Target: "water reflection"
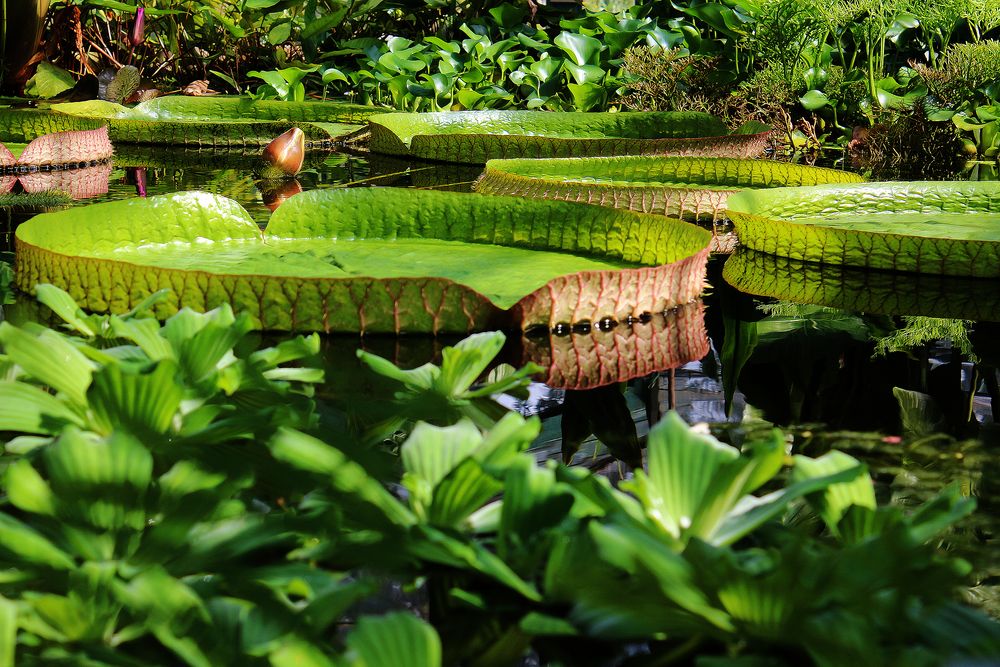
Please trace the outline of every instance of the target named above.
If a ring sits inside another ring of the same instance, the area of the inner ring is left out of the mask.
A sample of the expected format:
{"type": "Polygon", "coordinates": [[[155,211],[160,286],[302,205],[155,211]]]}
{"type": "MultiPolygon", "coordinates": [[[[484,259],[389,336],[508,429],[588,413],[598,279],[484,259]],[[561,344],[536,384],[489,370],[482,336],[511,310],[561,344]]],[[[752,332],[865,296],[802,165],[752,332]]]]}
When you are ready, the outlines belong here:
{"type": "Polygon", "coordinates": [[[727,283],[744,293],[786,300],[798,303],[813,304],[848,310],[896,316],[907,315],[987,321],[1000,321],[1000,280],[891,272],[806,262],[741,248],[726,261],[722,275],[727,283]]]}
{"type": "Polygon", "coordinates": [[[592,327],[587,331],[560,335],[550,334],[544,337],[521,336],[521,363],[533,362],[545,368],[544,384],[556,388],[583,390],[621,382],[680,366],[703,357],[709,351],[709,342],[705,328],[704,303],[699,300],[633,324],[620,324],[608,329],[592,327]]]}

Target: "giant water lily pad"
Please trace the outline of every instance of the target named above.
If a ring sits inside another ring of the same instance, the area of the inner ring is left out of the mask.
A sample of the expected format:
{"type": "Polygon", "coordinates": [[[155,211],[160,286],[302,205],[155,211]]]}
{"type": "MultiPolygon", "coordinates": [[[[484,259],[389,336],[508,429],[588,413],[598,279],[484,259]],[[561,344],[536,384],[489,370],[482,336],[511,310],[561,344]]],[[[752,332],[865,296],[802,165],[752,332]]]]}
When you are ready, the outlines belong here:
{"type": "Polygon", "coordinates": [[[357,130],[368,117],[379,112],[377,108],[338,102],[294,102],[253,100],[245,97],[205,97],[165,96],[129,107],[101,100],[55,104],[39,109],[0,108],[0,141],[28,141],[44,134],[72,130],[89,130],[109,125],[112,142],[130,143],[235,147],[264,145],[292,126],[300,127],[309,141],[329,141],[357,130]]]}
{"type": "Polygon", "coordinates": [[[263,234],[239,204],[220,196],[196,192],[113,202],[37,216],[18,228],[16,235],[18,285],[26,291],[45,281],[68,290],[82,306],[100,312],[125,312],[158,289],[172,288],[171,296],[157,313],[164,317],[185,306],[204,311],[226,302],[251,314],[259,327],[268,329],[379,332],[464,332],[496,326],[533,327],[606,320],[617,321],[663,311],[696,298],[702,290],[710,233],[680,220],[571,203],[384,188],[313,191],[295,196],[276,211],[263,234]]]}
{"type": "Polygon", "coordinates": [[[808,261],[879,269],[977,277],[1000,277],[1000,183],[982,182],[904,182],[837,185],[746,191],[729,197],[728,215],[734,221],[741,244],[763,252],[808,261]]]}
{"type": "Polygon", "coordinates": [[[371,134],[370,147],[373,152],[442,161],[481,164],[495,158],[539,158],[642,154],[647,155],[705,155],[751,157],[763,151],[770,133],[730,135],[721,120],[708,114],[693,112],[639,112],[605,113],[520,111],[459,111],[451,112],[382,114],[369,119],[371,134]]]}
{"type": "Polygon", "coordinates": [[[1000,281],[930,274],[916,274],[869,270],[839,265],[811,263],[741,248],[726,261],[723,272],[725,281],[745,293],[805,304],[811,304],[852,311],[895,316],[905,315],[983,321],[1000,321],[1000,281]]]}
{"type": "Polygon", "coordinates": [[[861,176],[846,171],[792,164],[784,162],[727,158],[657,157],[629,155],[613,157],[491,160],[474,188],[479,192],[575,201],[698,220],[717,220],[725,210],[729,195],[750,188],[767,188],[864,181],[861,176]]]}
{"type": "Polygon", "coordinates": [[[703,358],[709,351],[710,345],[705,326],[703,303],[700,299],[647,319],[606,327],[591,326],[588,330],[562,334],[551,333],[547,336],[522,336],[519,364],[534,363],[543,368],[542,381],[550,387],[580,390],[623,382],[680,366],[703,358]]]}

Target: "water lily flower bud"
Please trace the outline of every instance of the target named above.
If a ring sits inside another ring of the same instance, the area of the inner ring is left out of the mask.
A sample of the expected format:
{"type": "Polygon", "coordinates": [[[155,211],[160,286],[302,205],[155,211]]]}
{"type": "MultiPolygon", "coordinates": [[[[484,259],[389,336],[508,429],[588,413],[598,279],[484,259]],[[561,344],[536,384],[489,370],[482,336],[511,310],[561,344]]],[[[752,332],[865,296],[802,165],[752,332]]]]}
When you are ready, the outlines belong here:
{"type": "Polygon", "coordinates": [[[136,11],[136,15],[130,36],[130,44],[133,49],[143,42],[144,38],[144,7],[138,7],[136,11]]]}
{"type": "Polygon", "coordinates": [[[266,164],[261,175],[267,178],[277,178],[294,176],[301,170],[305,155],[305,147],[304,134],[299,128],[293,128],[275,139],[264,149],[262,157],[266,164]]]}

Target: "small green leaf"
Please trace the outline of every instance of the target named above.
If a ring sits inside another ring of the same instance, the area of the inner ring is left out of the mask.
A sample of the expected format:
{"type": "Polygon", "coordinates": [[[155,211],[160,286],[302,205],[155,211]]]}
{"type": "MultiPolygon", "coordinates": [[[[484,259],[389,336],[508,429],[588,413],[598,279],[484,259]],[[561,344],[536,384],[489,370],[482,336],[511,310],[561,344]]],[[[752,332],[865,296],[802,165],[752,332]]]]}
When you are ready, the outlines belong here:
{"type": "Polygon", "coordinates": [[[395,666],[418,667],[440,667],[442,658],[440,639],[432,627],[411,614],[403,612],[395,612],[379,617],[365,616],[359,620],[356,629],[347,637],[347,644],[353,657],[352,664],[356,667],[382,667],[395,666]]]}
{"type": "Polygon", "coordinates": [[[805,109],[811,111],[815,111],[828,105],[830,101],[826,94],[819,90],[814,89],[810,90],[800,97],[800,102],[805,109]]]}
{"type": "Polygon", "coordinates": [[[30,78],[25,87],[25,95],[46,99],[52,98],[74,87],[76,82],[71,73],[46,61],[39,63],[35,75],[30,78]]]}

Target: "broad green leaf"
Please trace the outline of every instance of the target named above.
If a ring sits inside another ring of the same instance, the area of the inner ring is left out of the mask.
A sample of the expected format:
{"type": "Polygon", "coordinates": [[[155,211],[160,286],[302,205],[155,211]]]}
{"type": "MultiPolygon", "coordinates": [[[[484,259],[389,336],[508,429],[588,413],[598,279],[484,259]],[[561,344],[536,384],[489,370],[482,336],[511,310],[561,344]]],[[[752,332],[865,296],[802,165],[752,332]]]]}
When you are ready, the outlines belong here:
{"type": "Polygon", "coordinates": [[[598,64],[600,53],[604,48],[600,40],[586,35],[567,31],[563,31],[553,39],[553,43],[570,56],[575,64],[579,66],[598,64]]]}
{"type": "Polygon", "coordinates": [[[281,428],[268,445],[274,457],[302,469],[329,477],[331,485],[339,492],[349,494],[377,507],[391,520],[402,526],[412,525],[415,520],[412,514],[387,491],[378,480],[372,477],[358,464],[350,460],[340,451],[314,438],[290,429],[281,428]]]}
{"type": "Polygon", "coordinates": [[[0,553],[4,554],[14,565],[19,563],[29,566],[38,566],[61,570],[71,570],[74,566],[74,562],[70,556],[36,531],[14,518],[6,514],[0,514],[0,553]]]}
{"type": "MultiPolygon", "coordinates": [[[[827,486],[822,492],[808,498],[833,534],[838,534],[838,524],[850,507],[857,506],[874,510],[876,506],[874,487],[869,477],[863,474],[852,481],[827,486]]],[[[796,456],[791,479],[795,482],[817,477],[827,476],[840,471],[858,467],[860,463],[853,457],[840,451],[832,451],[819,458],[814,459],[802,456],[796,456]]]]}
{"type": "Polygon", "coordinates": [[[83,419],[63,401],[42,389],[22,382],[0,381],[0,430],[25,433],[52,435],[59,433],[62,428],[68,424],[83,425],[83,419]]]}
{"type": "Polygon", "coordinates": [[[980,182],[951,183],[901,182],[849,185],[834,185],[741,192],[728,198],[728,214],[733,220],[742,245],[766,253],[812,262],[839,264],[869,268],[963,276],[996,277],[1000,272],[1000,235],[996,202],[1000,197],[1000,183],[980,182]]]}
{"type": "Polygon", "coordinates": [[[483,177],[473,185],[477,192],[587,202],[696,220],[701,219],[714,220],[723,217],[729,195],[747,188],[768,188],[840,182],[859,182],[863,178],[850,172],[765,160],[746,160],[723,158],[621,156],[615,157],[489,160],[483,177]]]}
{"type": "MultiPolygon", "coordinates": [[[[608,318],[619,321],[689,302],[702,292],[709,232],[668,218],[570,203],[415,190],[354,188],[303,193],[283,205],[274,215],[263,238],[248,214],[233,201],[206,193],[186,193],[105,203],[37,216],[17,229],[22,267],[17,276],[23,289],[45,281],[81,295],[80,305],[97,311],[126,312],[160,289],[185,285],[168,300],[156,303],[154,312],[162,318],[187,305],[200,311],[225,306],[246,313],[249,326],[284,330],[465,332],[483,328],[547,326],[608,318]],[[102,231],[120,217],[141,218],[145,225],[109,238],[102,231]],[[120,275],[127,291],[102,278],[106,271],[120,275]],[[622,294],[636,294],[638,299],[620,299],[622,294]]],[[[181,326],[204,327],[193,312],[165,324],[162,335],[172,342],[182,369],[195,383],[205,379],[230,348],[236,334],[230,326],[217,333],[173,335],[181,326]]],[[[450,384],[468,381],[469,369],[456,369],[456,376],[443,379],[450,384]]]]}
{"type": "Polygon", "coordinates": [[[87,317],[68,293],[50,284],[37,284],[35,288],[35,297],[42,303],[47,306],[59,317],[77,331],[85,336],[92,337],[96,333],[91,325],[87,320],[87,317]]]}
{"type": "Polygon", "coordinates": [[[484,372],[503,347],[505,337],[502,332],[487,332],[468,336],[454,346],[445,347],[442,352],[441,373],[433,380],[433,388],[440,393],[450,395],[460,395],[467,391],[470,387],[484,372]]]}
{"type": "Polygon", "coordinates": [[[46,99],[52,98],[74,87],[76,82],[71,73],[46,61],[39,63],[35,75],[30,78],[25,86],[25,95],[46,99]]]}
{"type": "Polygon", "coordinates": [[[538,158],[641,154],[650,155],[730,155],[740,157],[751,157],[763,151],[768,137],[760,135],[729,135],[721,120],[707,114],[692,112],[637,112],[611,113],[504,111],[477,111],[473,112],[401,113],[383,114],[370,119],[371,139],[370,148],[374,152],[453,162],[482,164],[493,158],[512,157],[538,158]]]}
{"type": "Polygon", "coordinates": [[[824,107],[830,103],[830,99],[822,91],[813,89],[809,91],[799,98],[800,102],[805,109],[809,111],[815,111],[824,107]]]}
{"type": "Polygon", "coordinates": [[[3,321],[0,325],[0,342],[6,355],[32,378],[64,394],[68,400],[80,406],[86,405],[86,392],[91,381],[92,369],[90,363],[79,350],[53,330],[43,329],[33,334],[3,321]]]}
{"type": "Polygon", "coordinates": [[[401,454],[404,470],[415,479],[426,482],[431,490],[463,460],[469,457],[482,439],[478,429],[470,421],[461,421],[453,426],[447,427],[439,427],[424,423],[418,423],[402,446],[401,454]]]}
{"type": "Polygon", "coordinates": [[[125,528],[141,530],[146,523],[145,497],[152,480],[153,459],[149,451],[132,436],[123,431],[115,431],[107,438],[99,439],[74,429],[67,429],[52,445],[43,450],[41,455],[52,491],[60,500],[58,507],[60,518],[71,523],[81,522],[98,530],[115,531],[125,528]]]}
{"type": "Polygon", "coordinates": [[[355,667],[385,667],[392,665],[411,667],[440,667],[442,658],[440,640],[432,627],[411,614],[404,612],[394,612],[380,617],[364,616],[359,620],[355,629],[348,635],[347,644],[351,655],[350,662],[355,667]]]}
{"type": "Polygon", "coordinates": [[[17,642],[17,633],[18,625],[17,621],[18,613],[16,603],[0,595],[0,667],[14,667],[17,642]]]}
{"type": "MultiPolygon", "coordinates": [[[[76,130],[93,130],[107,125],[113,143],[170,144],[228,148],[264,146],[293,125],[302,129],[308,140],[329,140],[335,137],[325,128],[344,123],[356,124],[364,122],[368,116],[382,112],[377,108],[338,102],[314,101],[290,102],[274,100],[254,100],[247,97],[223,96],[198,97],[173,95],[159,97],[131,107],[100,100],[53,104],[49,109],[20,109],[0,108],[0,140],[25,142],[48,133],[76,130]]],[[[289,83],[279,74],[275,73],[287,88],[289,83]]]]}
{"type": "Polygon", "coordinates": [[[338,664],[332,660],[313,642],[303,639],[286,639],[268,656],[272,667],[333,667],[338,664]]]}
{"type": "Polygon", "coordinates": [[[107,435],[114,430],[125,430],[148,442],[168,438],[175,415],[179,410],[184,391],[177,378],[178,372],[176,363],[164,359],[147,371],[142,373],[128,372],[116,365],[107,365],[96,372],[87,396],[97,430],[107,435]]]}
{"type": "Polygon", "coordinates": [[[11,504],[23,511],[52,516],[56,513],[57,500],[48,484],[28,460],[22,458],[9,465],[4,472],[3,480],[7,497],[11,504]]]}

